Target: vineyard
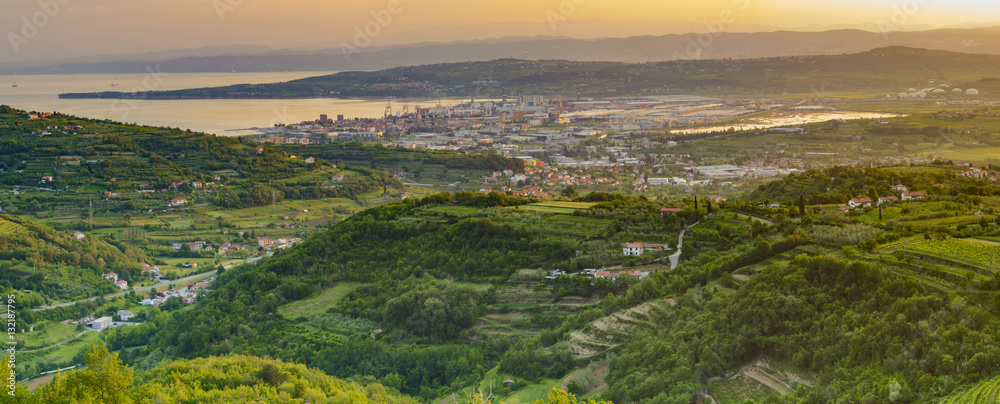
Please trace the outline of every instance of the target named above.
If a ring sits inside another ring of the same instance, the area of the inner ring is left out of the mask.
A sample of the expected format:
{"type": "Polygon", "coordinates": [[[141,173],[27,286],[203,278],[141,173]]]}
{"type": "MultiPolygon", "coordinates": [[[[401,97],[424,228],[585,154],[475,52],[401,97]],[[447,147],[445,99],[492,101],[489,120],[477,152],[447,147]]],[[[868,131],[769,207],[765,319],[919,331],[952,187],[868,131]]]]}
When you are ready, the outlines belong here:
{"type": "Polygon", "coordinates": [[[934,228],[938,226],[952,226],[965,224],[966,225],[978,223],[984,220],[989,222],[993,222],[996,220],[996,216],[991,215],[973,216],[969,215],[967,216],[958,216],[933,219],[906,221],[903,223],[912,223],[915,229],[923,229],[934,228]]]}
{"type": "Polygon", "coordinates": [[[1000,403],[997,396],[1000,395],[1000,376],[990,380],[984,381],[973,387],[965,391],[952,396],[941,401],[941,404],[993,404],[1000,403]]]}
{"type": "Polygon", "coordinates": [[[943,240],[912,240],[908,243],[895,245],[905,251],[909,251],[937,256],[960,262],[965,262],[984,267],[991,268],[1000,262],[1000,246],[961,239],[948,238],[943,240]]]}
{"type": "Polygon", "coordinates": [[[4,235],[13,234],[22,234],[28,232],[28,229],[24,227],[19,224],[0,218],[0,236],[4,235]]]}

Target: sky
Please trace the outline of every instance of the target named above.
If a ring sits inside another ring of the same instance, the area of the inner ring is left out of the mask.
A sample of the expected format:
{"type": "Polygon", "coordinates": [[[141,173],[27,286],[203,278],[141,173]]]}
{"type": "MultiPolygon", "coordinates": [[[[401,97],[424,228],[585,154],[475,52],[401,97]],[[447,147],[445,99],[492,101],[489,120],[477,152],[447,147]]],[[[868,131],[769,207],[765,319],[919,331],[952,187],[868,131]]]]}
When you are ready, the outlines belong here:
{"type": "Polygon", "coordinates": [[[711,26],[730,32],[856,28],[871,30],[918,30],[945,27],[1000,25],[1000,2],[991,0],[544,0],[113,0],[0,0],[0,32],[5,36],[0,48],[0,63],[88,56],[129,54],[222,45],[258,45],[278,49],[304,49],[337,48],[346,45],[382,46],[428,41],[447,41],[542,35],[588,38],[703,32],[711,26]]]}

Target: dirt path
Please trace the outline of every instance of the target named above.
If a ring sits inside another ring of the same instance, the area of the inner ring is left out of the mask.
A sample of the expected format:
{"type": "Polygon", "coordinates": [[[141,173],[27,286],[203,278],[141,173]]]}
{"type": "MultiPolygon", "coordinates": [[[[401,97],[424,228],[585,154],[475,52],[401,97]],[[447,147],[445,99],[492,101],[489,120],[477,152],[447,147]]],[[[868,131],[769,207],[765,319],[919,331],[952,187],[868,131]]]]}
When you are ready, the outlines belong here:
{"type": "Polygon", "coordinates": [[[743,372],[745,375],[765,385],[781,394],[787,393],[790,389],[784,384],[770,377],[760,370],[756,368],[750,368],[743,372]]]}
{"type": "Polygon", "coordinates": [[[749,281],[750,277],[749,275],[741,275],[735,274],[734,273],[733,278],[741,282],[745,282],[749,281]]]}
{"type": "Polygon", "coordinates": [[[800,384],[804,385],[812,389],[814,386],[812,383],[800,377],[796,374],[790,372],[784,371],[786,372],[781,372],[782,376],[786,379],[794,382],[800,384]]]}
{"type": "Polygon", "coordinates": [[[51,374],[34,379],[30,380],[27,384],[29,391],[34,391],[37,387],[45,384],[53,380],[58,374],[51,374]]]}
{"type": "Polygon", "coordinates": [[[457,394],[452,394],[439,401],[438,404],[457,404],[457,394]]]}

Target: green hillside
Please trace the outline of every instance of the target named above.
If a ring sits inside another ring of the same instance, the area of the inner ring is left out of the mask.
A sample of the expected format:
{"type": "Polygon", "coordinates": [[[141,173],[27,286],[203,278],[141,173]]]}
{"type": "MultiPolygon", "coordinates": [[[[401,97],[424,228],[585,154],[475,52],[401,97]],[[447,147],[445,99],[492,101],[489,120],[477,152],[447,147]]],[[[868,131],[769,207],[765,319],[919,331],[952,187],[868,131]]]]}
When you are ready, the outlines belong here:
{"type": "Polygon", "coordinates": [[[999,57],[903,47],[888,47],[849,55],[781,57],[737,60],[698,60],[634,64],[602,62],[578,62],[554,60],[531,61],[514,59],[404,67],[374,72],[348,72],[271,84],[250,84],[221,87],[129,94],[118,92],[62,94],[61,98],[108,98],[137,97],[157,99],[243,98],[311,98],[315,97],[374,98],[394,97],[407,98],[462,97],[493,98],[521,93],[573,97],[578,94],[590,97],[671,94],[798,94],[833,93],[894,94],[929,80],[947,80],[956,84],[1000,76],[999,57]]]}
{"type": "Polygon", "coordinates": [[[971,187],[962,179],[939,173],[960,168],[943,165],[855,170],[834,169],[785,179],[790,183],[851,173],[830,195],[861,193],[873,184],[889,184],[886,173],[910,173],[903,179],[919,185],[945,179],[944,188],[929,200],[899,204],[883,209],[884,221],[869,207],[846,215],[837,207],[823,204],[774,210],[757,208],[761,197],[784,201],[806,193],[767,191],[742,203],[705,204],[687,200],[673,204],[689,207],[682,215],[659,217],[660,202],[595,194],[580,200],[580,210],[542,212],[501,196],[445,195],[387,205],[363,212],[254,268],[228,272],[219,279],[220,289],[193,310],[174,314],[163,328],[109,336],[109,343],[137,363],[175,351],[178,358],[239,351],[305,363],[339,377],[367,375],[430,402],[492,377],[513,379],[516,383],[499,394],[512,399],[536,387],[559,382],[580,369],[607,368],[603,384],[584,382],[578,391],[625,403],[653,400],[684,402],[705,389],[720,403],[784,396],[783,402],[812,402],[824,394],[852,402],[896,398],[902,402],[930,402],[1000,372],[1000,353],[992,332],[1000,327],[995,296],[1000,283],[994,266],[952,246],[956,241],[1000,237],[995,215],[974,215],[1000,205],[991,187],[971,187]],[[682,265],[671,271],[664,262],[669,252],[627,259],[620,255],[621,242],[671,243],[680,228],[696,223],[685,239],[682,265]],[[594,281],[585,277],[542,280],[543,271],[558,268],[570,270],[618,265],[650,273],[644,280],[594,281]],[[906,244],[915,237],[926,245],[906,244]]]}
{"type": "Polygon", "coordinates": [[[142,277],[140,264],[149,260],[143,251],[123,243],[112,243],[85,233],[83,240],[78,240],[70,233],[58,231],[20,216],[0,214],[0,287],[0,291],[31,291],[18,303],[26,308],[53,301],[75,300],[117,290],[113,283],[101,277],[103,273],[116,272],[120,280],[133,281],[142,277]]]}

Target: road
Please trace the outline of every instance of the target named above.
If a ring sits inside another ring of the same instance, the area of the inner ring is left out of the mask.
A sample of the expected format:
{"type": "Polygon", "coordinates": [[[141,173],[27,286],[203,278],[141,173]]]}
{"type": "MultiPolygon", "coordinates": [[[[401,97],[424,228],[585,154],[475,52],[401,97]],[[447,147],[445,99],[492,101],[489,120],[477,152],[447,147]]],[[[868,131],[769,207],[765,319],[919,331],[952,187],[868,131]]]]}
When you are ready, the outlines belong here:
{"type": "MultiPolygon", "coordinates": [[[[130,289],[137,293],[149,290],[153,288],[161,288],[166,287],[172,284],[179,285],[185,285],[193,281],[215,273],[215,268],[213,270],[175,280],[163,280],[154,285],[130,289]]],[[[78,303],[96,300],[97,296],[91,298],[49,306],[44,306],[31,310],[36,312],[61,307],[73,306],[78,303]]],[[[126,295],[129,291],[126,291],[118,293],[104,296],[105,299],[117,297],[126,295]]],[[[248,259],[242,263],[253,263],[265,257],[257,257],[248,259]]],[[[236,266],[238,264],[233,264],[223,267],[228,270],[236,266]]],[[[268,253],[267,256],[273,255],[268,253]]]]}

